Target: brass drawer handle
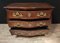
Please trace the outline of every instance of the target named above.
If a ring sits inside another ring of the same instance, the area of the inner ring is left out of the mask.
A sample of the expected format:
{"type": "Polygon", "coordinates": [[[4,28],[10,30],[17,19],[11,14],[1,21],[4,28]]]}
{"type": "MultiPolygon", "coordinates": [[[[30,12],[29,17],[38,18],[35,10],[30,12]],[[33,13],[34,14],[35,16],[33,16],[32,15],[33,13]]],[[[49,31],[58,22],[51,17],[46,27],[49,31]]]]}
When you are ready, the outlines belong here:
{"type": "Polygon", "coordinates": [[[18,23],[15,24],[16,27],[19,27],[24,26],[22,24],[18,23]]]}
{"type": "Polygon", "coordinates": [[[47,15],[46,13],[40,12],[41,13],[37,13],[37,16],[43,17],[47,15]]]}
{"type": "Polygon", "coordinates": [[[45,22],[41,22],[36,25],[39,26],[46,25],[46,23],[45,22]]]}
{"type": "Polygon", "coordinates": [[[45,22],[41,22],[38,24],[42,25],[46,25],[46,23],[45,22]]]}
{"type": "Polygon", "coordinates": [[[16,27],[20,27],[20,25],[16,25],[16,27]]]}
{"type": "Polygon", "coordinates": [[[43,23],[43,25],[46,25],[46,23],[43,23]]]}
{"type": "Polygon", "coordinates": [[[17,12],[13,12],[13,16],[18,17],[22,17],[23,15],[21,13],[17,12]]]}
{"type": "Polygon", "coordinates": [[[18,23],[15,24],[16,27],[20,27],[20,24],[18,23]]]}

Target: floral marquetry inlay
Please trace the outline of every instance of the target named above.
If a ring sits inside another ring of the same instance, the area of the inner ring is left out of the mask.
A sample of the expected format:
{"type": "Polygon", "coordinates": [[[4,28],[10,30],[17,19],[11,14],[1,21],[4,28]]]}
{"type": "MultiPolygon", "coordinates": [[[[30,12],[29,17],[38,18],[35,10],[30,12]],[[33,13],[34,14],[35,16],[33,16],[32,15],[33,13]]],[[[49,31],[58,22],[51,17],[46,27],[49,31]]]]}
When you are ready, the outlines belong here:
{"type": "Polygon", "coordinates": [[[22,17],[23,15],[23,14],[17,11],[18,12],[13,12],[13,16],[18,17],[22,17]]]}
{"type": "Polygon", "coordinates": [[[42,17],[46,16],[47,14],[41,11],[40,13],[37,13],[37,16],[42,17]]]}

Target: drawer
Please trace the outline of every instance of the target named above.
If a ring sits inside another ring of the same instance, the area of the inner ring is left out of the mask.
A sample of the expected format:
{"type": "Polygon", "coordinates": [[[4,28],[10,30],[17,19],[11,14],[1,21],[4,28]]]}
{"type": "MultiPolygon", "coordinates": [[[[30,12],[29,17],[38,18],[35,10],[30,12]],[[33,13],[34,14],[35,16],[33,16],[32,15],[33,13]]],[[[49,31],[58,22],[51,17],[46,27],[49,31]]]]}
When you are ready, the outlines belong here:
{"type": "Polygon", "coordinates": [[[19,19],[17,18],[22,19],[32,19],[45,18],[50,18],[51,14],[51,10],[47,10],[35,11],[19,11],[11,10],[7,10],[8,16],[6,17],[10,18],[14,18],[19,19]]]}
{"type": "Polygon", "coordinates": [[[8,21],[8,25],[11,27],[17,27],[28,28],[40,27],[44,26],[48,26],[50,24],[49,21],[43,20],[45,21],[8,21]]]}
{"type": "Polygon", "coordinates": [[[21,36],[19,35],[24,36],[37,36],[46,34],[50,31],[48,30],[36,30],[32,31],[34,30],[30,31],[20,30],[10,30],[11,34],[13,35],[17,35],[21,36]]]}

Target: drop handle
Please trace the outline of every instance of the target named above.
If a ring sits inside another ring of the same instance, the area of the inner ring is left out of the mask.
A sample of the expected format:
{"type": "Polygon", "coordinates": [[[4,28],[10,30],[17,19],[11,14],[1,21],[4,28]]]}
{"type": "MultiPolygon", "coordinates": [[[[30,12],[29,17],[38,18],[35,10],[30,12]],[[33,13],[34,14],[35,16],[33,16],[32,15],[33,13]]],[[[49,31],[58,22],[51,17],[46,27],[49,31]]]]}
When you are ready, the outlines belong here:
{"type": "Polygon", "coordinates": [[[37,26],[47,25],[45,24],[47,23],[42,22],[38,23],[37,26]]]}
{"type": "Polygon", "coordinates": [[[16,27],[20,27],[20,25],[16,25],[16,27]]]}
{"type": "Polygon", "coordinates": [[[21,24],[17,23],[16,22],[15,27],[20,27],[20,25],[21,24]]]}
{"type": "Polygon", "coordinates": [[[46,23],[42,22],[40,22],[40,25],[46,25],[46,23]]]}

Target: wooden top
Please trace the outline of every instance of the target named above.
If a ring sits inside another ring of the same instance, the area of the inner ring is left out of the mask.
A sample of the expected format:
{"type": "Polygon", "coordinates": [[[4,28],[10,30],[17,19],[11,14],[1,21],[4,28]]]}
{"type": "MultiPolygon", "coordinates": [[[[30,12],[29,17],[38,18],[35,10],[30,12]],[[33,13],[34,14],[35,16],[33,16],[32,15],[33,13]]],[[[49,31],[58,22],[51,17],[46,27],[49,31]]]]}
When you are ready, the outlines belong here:
{"type": "Polygon", "coordinates": [[[30,9],[41,8],[45,9],[46,8],[54,8],[54,7],[47,3],[13,3],[11,4],[6,6],[3,8],[14,9],[30,9]]]}

